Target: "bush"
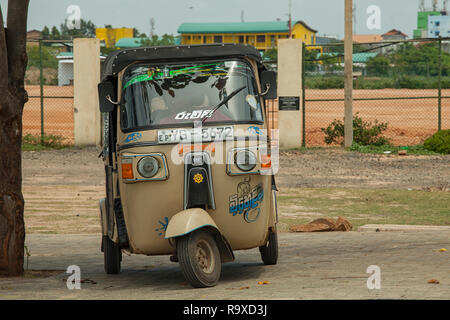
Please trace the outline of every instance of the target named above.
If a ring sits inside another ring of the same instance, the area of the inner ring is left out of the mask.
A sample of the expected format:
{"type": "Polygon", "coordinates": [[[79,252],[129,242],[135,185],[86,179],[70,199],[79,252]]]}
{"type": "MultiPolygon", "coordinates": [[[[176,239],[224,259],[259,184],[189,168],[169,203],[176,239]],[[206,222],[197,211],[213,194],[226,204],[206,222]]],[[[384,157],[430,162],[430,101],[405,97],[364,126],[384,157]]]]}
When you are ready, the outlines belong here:
{"type": "Polygon", "coordinates": [[[307,76],[306,81],[306,88],[311,89],[343,89],[345,84],[344,79],[343,77],[318,77],[308,78],[307,76]]]}
{"type": "MultiPolygon", "coordinates": [[[[388,123],[379,123],[376,119],[373,125],[371,122],[362,120],[357,112],[357,114],[353,116],[353,142],[359,145],[371,145],[380,146],[389,144],[389,140],[381,135],[387,128],[388,123]]],[[[339,120],[335,120],[326,128],[321,129],[325,134],[324,140],[326,144],[331,144],[335,143],[343,145],[344,141],[344,125],[343,121],[339,120]]]]}
{"type": "Polygon", "coordinates": [[[450,154],[450,130],[441,130],[426,140],[425,139],[424,145],[425,149],[439,153],[446,154],[450,154]]]}
{"type": "Polygon", "coordinates": [[[357,89],[377,89],[394,88],[396,87],[394,79],[390,78],[381,78],[377,79],[371,78],[362,78],[357,80],[357,89]]]}
{"type": "MultiPolygon", "coordinates": [[[[399,88],[416,89],[425,89],[429,88],[431,83],[432,83],[430,80],[426,81],[425,79],[421,77],[401,76],[398,80],[398,84],[399,88]]],[[[437,84],[436,82],[436,86],[437,88],[437,84]]]]}

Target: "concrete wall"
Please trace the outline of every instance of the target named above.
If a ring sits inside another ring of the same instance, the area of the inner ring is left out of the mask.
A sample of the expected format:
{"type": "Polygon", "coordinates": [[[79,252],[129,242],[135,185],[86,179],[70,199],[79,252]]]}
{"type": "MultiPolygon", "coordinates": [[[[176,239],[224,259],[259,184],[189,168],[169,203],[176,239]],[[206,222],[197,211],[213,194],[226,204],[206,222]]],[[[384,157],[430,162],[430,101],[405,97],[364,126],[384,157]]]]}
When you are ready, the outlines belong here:
{"type": "Polygon", "coordinates": [[[100,80],[100,40],[95,38],[84,39],[84,38],[74,39],[74,137],[76,146],[93,145],[100,145],[101,139],[101,117],[99,112],[97,86],[100,80]]]}
{"type": "Polygon", "coordinates": [[[301,147],[302,139],[302,115],[301,111],[302,73],[302,41],[297,39],[285,39],[278,42],[278,71],[277,75],[278,79],[278,97],[300,97],[300,106],[299,110],[291,111],[278,111],[278,117],[280,148],[284,149],[301,147]]]}

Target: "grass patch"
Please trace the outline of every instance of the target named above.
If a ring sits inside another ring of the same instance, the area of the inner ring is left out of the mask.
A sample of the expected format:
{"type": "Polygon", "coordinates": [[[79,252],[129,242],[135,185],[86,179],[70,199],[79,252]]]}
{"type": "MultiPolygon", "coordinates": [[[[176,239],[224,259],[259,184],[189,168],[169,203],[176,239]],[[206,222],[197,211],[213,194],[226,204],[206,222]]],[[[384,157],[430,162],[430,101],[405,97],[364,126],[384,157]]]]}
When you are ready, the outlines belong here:
{"type": "MultiPolygon", "coordinates": [[[[412,76],[400,75],[402,76],[376,77],[361,77],[353,81],[353,88],[358,89],[371,89],[369,90],[390,88],[399,89],[438,89],[438,77],[412,76]]],[[[326,76],[321,76],[307,75],[305,81],[305,87],[308,89],[344,89],[344,76],[334,76],[330,75],[326,76]]],[[[441,85],[442,89],[450,89],[450,76],[443,76],[441,79],[441,85]]]]}
{"type": "Polygon", "coordinates": [[[64,142],[64,137],[57,135],[44,135],[41,140],[41,135],[26,134],[22,138],[22,151],[36,151],[53,149],[57,149],[70,148],[71,146],[64,142]]]}
{"type": "Polygon", "coordinates": [[[381,145],[383,146],[367,145],[362,145],[354,143],[348,150],[356,152],[364,153],[383,154],[389,152],[395,154],[400,150],[407,149],[407,153],[411,155],[442,155],[436,152],[425,149],[424,145],[405,146],[401,147],[402,146],[381,145]]]}
{"type": "Polygon", "coordinates": [[[321,188],[317,189],[305,188],[296,188],[294,189],[281,189],[277,197],[280,226],[280,231],[287,231],[289,226],[295,224],[307,223],[319,217],[328,217],[336,219],[340,215],[346,218],[353,224],[355,230],[360,226],[366,224],[397,224],[420,225],[450,225],[450,214],[448,208],[450,201],[450,192],[432,192],[417,190],[373,189],[337,189],[321,188]]]}

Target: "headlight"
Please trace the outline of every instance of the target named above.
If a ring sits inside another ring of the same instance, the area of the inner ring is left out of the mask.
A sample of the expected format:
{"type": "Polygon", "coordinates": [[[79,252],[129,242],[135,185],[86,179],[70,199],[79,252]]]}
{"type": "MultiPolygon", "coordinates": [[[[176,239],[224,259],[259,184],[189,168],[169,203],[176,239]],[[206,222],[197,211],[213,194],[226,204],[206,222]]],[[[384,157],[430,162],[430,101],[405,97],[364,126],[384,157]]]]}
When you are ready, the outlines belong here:
{"type": "Polygon", "coordinates": [[[250,171],[255,168],[256,164],[256,156],[253,152],[246,150],[240,150],[242,151],[238,151],[235,155],[235,163],[238,168],[243,171],[250,171]]]}
{"type": "Polygon", "coordinates": [[[144,157],[138,162],[137,166],[137,170],[141,176],[145,177],[146,178],[150,178],[154,176],[158,171],[159,167],[159,163],[155,158],[151,157],[144,157]]]}

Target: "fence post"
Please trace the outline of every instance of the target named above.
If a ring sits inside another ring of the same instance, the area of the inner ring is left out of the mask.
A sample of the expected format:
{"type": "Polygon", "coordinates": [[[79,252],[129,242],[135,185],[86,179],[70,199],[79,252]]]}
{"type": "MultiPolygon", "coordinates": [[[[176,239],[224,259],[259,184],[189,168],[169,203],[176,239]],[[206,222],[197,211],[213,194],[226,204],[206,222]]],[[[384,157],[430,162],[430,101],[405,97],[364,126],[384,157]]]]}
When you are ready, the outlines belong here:
{"type": "Polygon", "coordinates": [[[301,103],[302,63],[302,41],[299,39],[280,39],[278,43],[278,53],[277,57],[278,63],[278,70],[277,74],[278,84],[277,88],[278,94],[278,111],[279,145],[281,149],[301,148],[302,144],[302,114],[300,109],[301,103]]]}
{"type": "Polygon", "coordinates": [[[98,102],[98,97],[97,86],[100,81],[100,40],[95,38],[77,38],[73,40],[74,72],[74,146],[96,145],[100,145],[101,141],[101,117],[98,102]]]}
{"type": "Polygon", "coordinates": [[[39,39],[39,59],[40,79],[40,104],[41,124],[41,145],[45,144],[44,143],[44,100],[43,79],[43,66],[42,45],[42,39],[39,39]]]}
{"type": "Polygon", "coordinates": [[[353,17],[353,0],[345,0],[345,29],[344,52],[344,76],[345,80],[344,97],[344,145],[346,148],[351,147],[353,140],[353,113],[352,109],[353,99],[353,58],[352,60],[353,52],[352,27],[353,17]]]}
{"type": "Polygon", "coordinates": [[[442,40],[440,36],[439,39],[439,44],[438,49],[439,47],[438,60],[438,109],[438,131],[441,131],[441,127],[442,121],[441,114],[442,94],[442,85],[441,81],[442,75],[442,40]]]}
{"type": "Polygon", "coordinates": [[[306,104],[306,100],[305,102],[306,97],[305,92],[306,92],[305,87],[305,59],[306,47],[305,43],[302,43],[302,78],[301,82],[302,88],[302,147],[306,147],[306,126],[305,124],[306,112],[305,108],[306,104]]]}

